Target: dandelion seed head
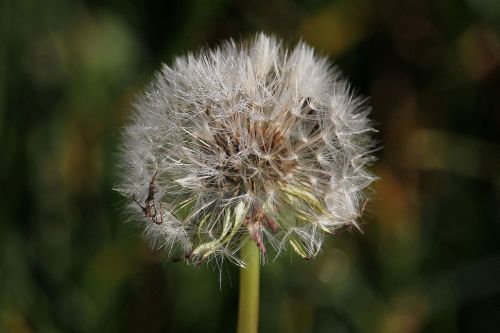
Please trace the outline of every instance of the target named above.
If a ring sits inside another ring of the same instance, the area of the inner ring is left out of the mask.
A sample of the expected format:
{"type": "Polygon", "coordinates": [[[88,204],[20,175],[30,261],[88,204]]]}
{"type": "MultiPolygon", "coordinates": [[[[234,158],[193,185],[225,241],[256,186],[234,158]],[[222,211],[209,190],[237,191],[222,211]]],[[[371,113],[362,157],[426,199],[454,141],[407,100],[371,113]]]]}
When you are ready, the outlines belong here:
{"type": "Polygon", "coordinates": [[[326,58],[318,56],[307,44],[299,43],[293,50],[287,50],[278,39],[260,33],[249,43],[238,44],[231,40],[217,48],[177,58],[171,66],[164,65],[148,88],[135,104],[133,119],[125,130],[121,153],[121,178],[117,188],[130,201],[129,209],[144,226],[144,235],[153,247],[164,249],[170,254],[179,253],[189,261],[199,264],[206,261],[220,262],[225,258],[239,265],[245,265],[237,256],[242,240],[249,235],[265,255],[266,244],[280,253],[289,246],[303,258],[313,258],[320,250],[324,235],[347,225],[355,225],[366,202],[365,190],[375,178],[366,169],[373,161],[372,127],[367,117],[370,109],[365,100],[354,95],[348,84],[326,58]]]}

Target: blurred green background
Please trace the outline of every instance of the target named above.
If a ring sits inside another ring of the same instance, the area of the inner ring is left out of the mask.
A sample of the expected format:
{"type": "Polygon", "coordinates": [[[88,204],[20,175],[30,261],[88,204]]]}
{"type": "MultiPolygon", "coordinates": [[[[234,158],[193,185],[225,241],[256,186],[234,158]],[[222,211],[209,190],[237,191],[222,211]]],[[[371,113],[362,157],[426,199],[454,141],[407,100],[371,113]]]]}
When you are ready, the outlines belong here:
{"type": "Polygon", "coordinates": [[[163,255],[148,249],[134,224],[124,223],[123,200],[112,188],[117,178],[115,166],[117,146],[135,95],[140,93],[162,62],[170,63],[175,56],[203,46],[213,46],[227,37],[246,38],[261,30],[295,42],[301,38],[336,62],[360,93],[370,96],[382,150],[378,152],[379,162],[372,168],[381,179],[374,185],[375,195],[362,222],[364,233],[352,231],[328,238],[323,252],[314,261],[303,261],[290,252],[262,267],[260,332],[500,332],[500,4],[499,0],[424,1],[371,0],[255,1],[141,1],[2,0],[0,4],[0,299],[0,332],[233,332],[236,327],[238,272],[233,266],[193,268],[181,263],[166,263],[163,255]]]}

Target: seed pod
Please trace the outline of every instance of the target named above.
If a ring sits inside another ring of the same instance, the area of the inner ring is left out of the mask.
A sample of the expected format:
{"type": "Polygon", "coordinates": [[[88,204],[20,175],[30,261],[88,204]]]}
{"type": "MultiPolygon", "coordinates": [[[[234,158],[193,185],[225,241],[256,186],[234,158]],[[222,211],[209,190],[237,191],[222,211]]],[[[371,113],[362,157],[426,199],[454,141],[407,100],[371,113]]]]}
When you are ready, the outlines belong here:
{"type": "Polygon", "coordinates": [[[131,198],[129,207],[144,226],[145,235],[155,247],[165,248],[169,252],[180,250],[186,259],[197,264],[215,258],[228,258],[240,265],[244,264],[238,257],[241,240],[247,236],[259,246],[263,255],[267,253],[266,246],[272,245],[279,254],[289,244],[301,257],[312,258],[319,252],[325,233],[333,233],[341,227],[355,225],[366,202],[364,190],[375,178],[366,169],[374,159],[372,155],[374,145],[370,134],[374,131],[367,117],[370,109],[364,99],[354,96],[348,84],[326,58],[315,55],[313,50],[302,42],[292,50],[286,50],[277,39],[259,33],[251,43],[236,44],[232,40],[217,48],[177,58],[171,66],[165,65],[135,105],[135,112],[129,126],[125,129],[121,157],[121,180],[117,187],[126,198],[131,198]]]}

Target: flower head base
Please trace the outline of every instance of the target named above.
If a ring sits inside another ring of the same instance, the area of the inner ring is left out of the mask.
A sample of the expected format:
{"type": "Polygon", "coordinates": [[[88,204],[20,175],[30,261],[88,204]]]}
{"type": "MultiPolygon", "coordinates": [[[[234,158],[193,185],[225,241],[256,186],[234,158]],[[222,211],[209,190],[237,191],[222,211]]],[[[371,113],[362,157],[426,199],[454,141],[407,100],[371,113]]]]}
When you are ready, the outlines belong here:
{"type": "Polygon", "coordinates": [[[365,202],[363,191],[375,178],[365,169],[373,160],[370,134],[373,130],[367,117],[370,108],[360,99],[353,96],[347,84],[324,58],[317,57],[311,48],[301,43],[291,51],[285,50],[276,39],[260,34],[248,45],[237,45],[231,41],[218,49],[176,59],[172,67],[165,66],[136,105],[135,119],[126,130],[122,154],[123,176],[117,189],[130,200],[130,209],[143,220],[145,235],[155,247],[181,251],[187,260],[197,263],[216,258],[228,258],[243,266],[237,255],[242,239],[249,235],[265,256],[267,246],[271,244],[279,253],[288,243],[303,258],[312,258],[320,250],[324,233],[332,233],[344,226],[355,225],[365,202]]]}

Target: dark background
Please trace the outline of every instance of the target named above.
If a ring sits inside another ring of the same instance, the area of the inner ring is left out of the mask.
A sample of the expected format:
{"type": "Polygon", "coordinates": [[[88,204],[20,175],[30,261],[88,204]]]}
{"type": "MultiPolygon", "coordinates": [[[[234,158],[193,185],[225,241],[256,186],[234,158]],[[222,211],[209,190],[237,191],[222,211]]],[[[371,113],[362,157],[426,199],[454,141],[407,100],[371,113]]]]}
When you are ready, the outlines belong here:
{"type": "Polygon", "coordinates": [[[123,220],[123,199],[111,189],[116,181],[116,149],[135,95],[140,93],[162,62],[170,63],[175,56],[203,46],[212,46],[229,37],[246,38],[261,30],[287,39],[292,45],[301,38],[337,63],[359,92],[370,97],[382,149],[373,171],[381,178],[374,186],[375,194],[362,222],[364,233],[352,231],[328,238],[323,251],[314,261],[303,261],[290,252],[262,267],[260,332],[500,332],[500,36],[500,0],[437,1],[357,0],[271,1],[140,1],[68,1],[2,0],[0,8],[0,332],[233,332],[236,326],[238,271],[233,266],[196,268],[180,263],[167,263],[161,253],[152,252],[138,236],[138,227],[123,220]]]}

